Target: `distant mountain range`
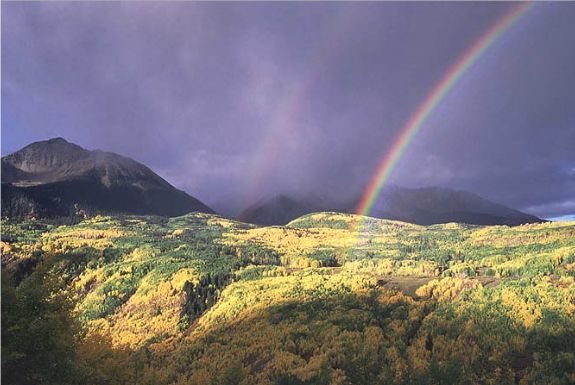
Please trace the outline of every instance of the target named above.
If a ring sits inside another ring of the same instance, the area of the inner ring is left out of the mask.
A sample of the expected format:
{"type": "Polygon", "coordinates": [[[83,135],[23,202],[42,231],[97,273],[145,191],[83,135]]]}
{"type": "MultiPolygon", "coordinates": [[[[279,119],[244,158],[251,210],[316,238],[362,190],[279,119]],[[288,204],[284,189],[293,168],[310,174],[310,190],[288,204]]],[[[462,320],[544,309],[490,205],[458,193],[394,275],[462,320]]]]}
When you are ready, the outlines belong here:
{"type": "Polygon", "coordinates": [[[391,186],[383,191],[379,200],[375,204],[371,215],[377,217],[405,221],[424,225],[453,222],[484,225],[517,225],[531,223],[542,222],[541,219],[483,198],[476,194],[470,192],[436,187],[430,187],[413,189],[396,186],[391,186]]]}
{"type": "MultiPolygon", "coordinates": [[[[380,200],[376,203],[370,215],[374,217],[397,220],[424,225],[453,222],[486,225],[518,225],[528,223],[543,222],[538,218],[490,201],[470,192],[434,187],[414,189],[392,186],[387,188],[382,192],[380,200]]],[[[292,220],[309,213],[324,211],[333,211],[353,213],[357,205],[357,200],[343,203],[330,203],[316,199],[297,199],[281,195],[252,206],[239,215],[240,220],[261,225],[284,225],[292,220]]]]}
{"type": "Polygon", "coordinates": [[[79,213],[118,213],[151,214],[167,216],[175,216],[194,211],[213,213],[211,209],[197,199],[174,187],[147,167],[129,158],[109,152],[87,150],[62,138],[55,138],[50,140],[35,142],[1,159],[2,203],[2,215],[10,217],[65,217],[79,213]]]}
{"type": "MultiPolygon", "coordinates": [[[[211,209],[197,199],[174,187],[147,167],[129,158],[109,152],[87,150],[62,138],[56,138],[33,143],[1,159],[2,202],[2,216],[7,217],[65,217],[112,213],[150,214],[166,216],[176,216],[195,211],[213,213],[211,209]]],[[[429,188],[411,189],[392,186],[385,189],[371,212],[372,216],[426,225],[438,223],[455,222],[486,225],[501,224],[516,225],[542,221],[538,218],[484,199],[473,193],[442,188],[429,188]]],[[[239,216],[240,220],[261,225],[283,225],[305,214],[322,211],[354,212],[358,201],[335,203],[319,199],[298,199],[284,195],[279,195],[270,199],[259,202],[244,210],[239,216]]]]}
{"type": "Polygon", "coordinates": [[[260,225],[284,225],[296,218],[313,212],[324,211],[330,207],[326,207],[317,201],[311,201],[299,200],[283,195],[278,195],[268,200],[264,200],[251,206],[240,213],[237,220],[260,225]]]}

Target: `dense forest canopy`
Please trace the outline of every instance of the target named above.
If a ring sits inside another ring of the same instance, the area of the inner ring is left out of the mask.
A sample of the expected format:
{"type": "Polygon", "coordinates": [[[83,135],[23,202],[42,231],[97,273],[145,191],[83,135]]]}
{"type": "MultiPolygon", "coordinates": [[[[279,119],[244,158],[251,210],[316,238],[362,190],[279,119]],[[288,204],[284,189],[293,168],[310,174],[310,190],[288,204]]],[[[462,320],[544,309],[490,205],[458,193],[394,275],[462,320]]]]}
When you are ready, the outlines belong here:
{"type": "Polygon", "coordinates": [[[175,218],[132,216],[95,217],[73,225],[59,225],[38,220],[2,222],[2,380],[14,384],[502,384],[567,384],[575,382],[575,223],[564,222],[533,224],[514,227],[448,224],[427,226],[334,213],[309,214],[281,227],[258,227],[198,212],[175,218]]]}

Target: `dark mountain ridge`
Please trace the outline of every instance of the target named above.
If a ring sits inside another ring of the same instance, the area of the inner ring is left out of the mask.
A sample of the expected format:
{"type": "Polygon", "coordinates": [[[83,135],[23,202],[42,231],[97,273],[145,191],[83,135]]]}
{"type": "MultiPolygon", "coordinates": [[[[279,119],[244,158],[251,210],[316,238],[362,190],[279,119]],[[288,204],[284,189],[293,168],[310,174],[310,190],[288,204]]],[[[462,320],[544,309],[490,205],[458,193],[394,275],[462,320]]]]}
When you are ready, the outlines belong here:
{"type": "Polygon", "coordinates": [[[540,218],[522,212],[483,198],[476,194],[471,192],[438,187],[406,188],[392,185],[384,190],[372,210],[372,216],[383,218],[400,220],[425,225],[454,222],[483,225],[509,225],[513,226],[528,223],[543,222],[540,218]]]}
{"type": "Polygon", "coordinates": [[[238,220],[261,225],[283,225],[298,217],[317,211],[322,211],[323,206],[320,202],[300,200],[284,195],[279,195],[267,200],[261,200],[240,213],[238,220]]]}
{"type": "MultiPolygon", "coordinates": [[[[528,223],[543,222],[539,218],[488,200],[470,192],[436,187],[430,187],[413,189],[396,186],[390,186],[384,190],[370,213],[372,217],[397,220],[424,225],[453,222],[484,225],[518,225],[528,223]]],[[[299,199],[283,196],[279,196],[258,203],[245,210],[240,214],[239,219],[251,223],[262,225],[284,225],[300,216],[314,212],[331,211],[354,213],[356,209],[358,199],[346,202],[332,202],[316,199],[299,199]]]]}
{"type": "Polygon", "coordinates": [[[2,215],[9,217],[67,217],[79,211],[86,213],[125,213],[173,216],[181,215],[192,211],[213,212],[210,208],[195,198],[176,188],[142,164],[132,159],[114,153],[95,150],[87,150],[62,138],[55,138],[50,140],[35,142],[7,156],[2,158],[2,215]]]}

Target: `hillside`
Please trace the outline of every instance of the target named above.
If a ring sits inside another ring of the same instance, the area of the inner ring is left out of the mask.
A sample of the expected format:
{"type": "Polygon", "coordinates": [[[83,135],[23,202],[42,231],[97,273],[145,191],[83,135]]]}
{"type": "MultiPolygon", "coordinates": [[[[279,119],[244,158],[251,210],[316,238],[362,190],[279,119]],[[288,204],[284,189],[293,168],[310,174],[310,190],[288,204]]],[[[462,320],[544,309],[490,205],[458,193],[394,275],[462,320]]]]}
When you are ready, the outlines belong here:
{"type": "MultiPolygon", "coordinates": [[[[542,220],[536,217],[485,199],[475,194],[469,192],[435,187],[412,189],[396,186],[390,186],[384,190],[375,205],[370,215],[379,218],[399,220],[424,225],[436,224],[453,222],[482,225],[516,225],[541,222],[542,220]]],[[[253,205],[237,217],[246,222],[261,225],[283,225],[305,214],[324,211],[335,211],[347,213],[353,213],[357,206],[357,201],[342,203],[330,202],[308,199],[297,199],[281,195],[253,205]]]]}
{"type": "Polygon", "coordinates": [[[473,193],[445,188],[432,187],[412,189],[395,186],[390,186],[382,192],[381,197],[374,206],[372,216],[406,221],[425,225],[454,222],[484,225],[508,225],[513,226],[523,224],[541,222],[542,220],[536,217],[485,199],[473,193]]]}
{"type": "Polygon", "coordinates": [[[284,225],[294,219],[309,213],[323,211],[324,207],[321,203],[314,201],[308,201],[301,199],[297,199],[284,195],[279,195],[257,203],[244,210],[238,215],[238,219],[245,222],[250,223],[267,226],[268,225],[284,225]]]}
{"type": "Polygon", "coordinates": [[[86,150],[61,138],[33,143],[16,152],[2,158],[2,201],[3,215],[11,217],[66,217],[81,211],[94,213],[122,213],[151,214],[171,216],[181,215],[193,211],[214,212],[198,200],[175,188],[147,167],[129,158],[107,152],[86,150]]]}
{"type": "MultiPolygon", "coordinates": [[[[287,226],[258,227],[208,214],[196,213],[174,218],[143,216],[101,216],[70,226],[56,226],[37,221],[3,221],[2,246],[3,284],[18,284],[18,290],[2,286],[3,327],[13,345],[3,346],[3,376],[44,375],[37,362],[57,360],[60,355],[39,356],[34,347],[56,333],[57,341],[77,338],[73,361],[58,361],[59,365],[69,365],[75,382],[119,384],[439,384],[516,384],[569,383],[575,376],[575,280],[575,222],[529,224],[515,227],[450,224],[426,226],[346,214],[322,212],[299,217],[287,226]],[[66,320],[68,299],[73,302],[71,317],[86,334],[75,338],[59,323],[34,323],[35,316],[66,320]],[[51,306],[30,306],[38,299],[40,286],[48,290],[44,301],[51,306]],[[5,303],[10,304],[10,312],[4,313],[5,303]]],[[[74,383],[62,374],[57,383],[74,383]]]]}

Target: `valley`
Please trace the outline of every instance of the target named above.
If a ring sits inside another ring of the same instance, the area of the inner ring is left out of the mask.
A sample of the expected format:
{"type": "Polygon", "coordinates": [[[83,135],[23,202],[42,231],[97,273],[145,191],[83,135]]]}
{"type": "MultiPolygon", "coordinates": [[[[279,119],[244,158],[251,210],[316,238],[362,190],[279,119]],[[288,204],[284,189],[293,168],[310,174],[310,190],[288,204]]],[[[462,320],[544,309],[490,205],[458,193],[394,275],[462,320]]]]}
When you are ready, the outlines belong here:
{"type": "Polygon", "coordinates": [[[47,334],[58,333],[60,343],[68,343],[69,360],[59,363],[61,383],[74,383],[80,379],[94,383],[129,384],[295,384],[440,383],[507,384],[567,383],[574,379],[575,281],[575,224],[571,222],[536,223],[513,227],[448,224],[426,226],[332,212],[308,214],[283,226],[259,227],[210,214],[194,213],[172,218],[128,215],[97,216],[74,225],[57,225],[44,220],[2,221],[2,245],[3,285],[17,285],[2,290],[3,301],[14,302],[9,314],[3,314],[3,332],[12,343],[3,349],[8,358],[3,369],[17,378],[18,368],[34,367],[26,347],[45,340],[47,334]],[[34,300],[50,305],[38,317],[69,320],[60,324],[34,324],[34,300]],[[25,331],[14,326],[32,322],[25,331]]]}
{"type": "Polygon", "coordinates": [[[575,2],[239,1],[11,1],[1,3],[1,144],[0,148],[1,382],[8,385],[575,385],[575,14],[575,2]]]}

